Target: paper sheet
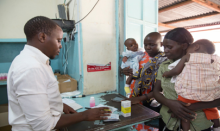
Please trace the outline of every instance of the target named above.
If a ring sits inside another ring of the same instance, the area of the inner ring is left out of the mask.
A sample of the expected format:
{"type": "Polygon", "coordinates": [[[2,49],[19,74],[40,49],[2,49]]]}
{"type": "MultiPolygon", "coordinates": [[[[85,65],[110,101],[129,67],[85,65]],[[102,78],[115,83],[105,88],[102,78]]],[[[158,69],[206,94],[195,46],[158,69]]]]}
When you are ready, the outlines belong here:
{"type": "Polygon", "coordinates": [[[61,100],[64,102],[62,103],[64,103],[71,107],[75,110],[77,110],[83,108],[81,105],[77,104],[74,100],[65,98],[61,100]]]}

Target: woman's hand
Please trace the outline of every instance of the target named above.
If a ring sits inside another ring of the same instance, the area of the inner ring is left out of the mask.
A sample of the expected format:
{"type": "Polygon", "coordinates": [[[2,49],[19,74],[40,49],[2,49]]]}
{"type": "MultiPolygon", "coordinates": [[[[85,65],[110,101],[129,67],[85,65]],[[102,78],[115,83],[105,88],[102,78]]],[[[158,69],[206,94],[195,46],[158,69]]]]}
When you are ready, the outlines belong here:
{"type": "Polygon", "coordinates": [[[66,114],[70,114],[77,113],[74,109],[67,105],[63,103],[63,112],[66,114]]]}
{"type": "Polygon", "coordinates": [[[125,100],[130,100],[132,105],[137,104],[139,104],[141,101],[140,97],[130,97],[132,98],[128,98],[125,100]]]}
{"type": "Polygon", "coordinates": [[[121,69],[121,73],[123,73],[123,74],[128,76],[133,74],[131,73],[133,72],[131,68],[130,70],[130,67],[125,67],[127,68],[121,69]]]}
{"type": "Polygon", "coordinates": [[[138,96],[138,97],[132,97],[125,100],[130,100],[131,101],[131,104],[139,104],[141,101],[147,100],[153,98],[153,92],[150,92],[149,94],[147,94],[147,96],[146,95],[138,96]],[[149,96],[147,97],[147,96],[149,96]]]}
{"type": "Polygon", "coordinates": [[[167,71],[165,72],[164,72],[162,77],[165,77],[168,78],[173,76],[170,76],[168,71],[167,71]]]}
{"type": "Polygon", "coordinates": [[[168,106],[171,111],[167,111],[170,112],[174,113],[172,114],[173,118],[174,116],[179,118],[185,121],[190,120],[192,120],[196,118],[196,113],[186,108],[191,105],[189,104],[191,103],[185,103],[180,101],[174,100],[170,100],[168,106]]]}

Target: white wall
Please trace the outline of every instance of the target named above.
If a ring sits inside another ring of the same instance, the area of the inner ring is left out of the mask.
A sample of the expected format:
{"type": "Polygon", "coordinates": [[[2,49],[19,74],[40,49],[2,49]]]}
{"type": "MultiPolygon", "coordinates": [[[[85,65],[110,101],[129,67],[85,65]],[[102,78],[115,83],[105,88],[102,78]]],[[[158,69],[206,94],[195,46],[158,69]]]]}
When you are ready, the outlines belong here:
{"type": "MultiPolygon", "coordinates": [[[[92,12],[82,21],[83,55],[83,59],[84,81],[84,94],[89,94],[100,93],[100,92],[116,90],[116,40],[115,36],[116,31],[115,24],[115,0],[100,0],[92,12]],[[90,63],[106,64],[111,61],[112,67],[111,71],[91,72],[87,72],[87,64],[90,63]]],[[[98,0],[81,0],[80,7],[81,12],[80,13],[80,18],[84,17],[92,8],[98,0]]]]}
{"type": "Polygon", "coordinates": [[[57,13],[57,1],[55,0],[1,0],[0,3],[0,17],[1,15],[0,22],[0,39],[15,38],[26,38],[23,30],[24,26],[27,21],[35,16],[39,16],[40,15],[45,16],[51,18],[55,18],[55,13],[57,13]]]}
{"type": "MultiPolygon", "coordinates": [[[[82,39],[83,47],[82,54],[84,75],[84,84],[83,82],[84,90],[84,94],[93,94],[106,91],[111,91],[116,90],[116,41],[115,37],[116,33],[115,22],[115,0],[100,0],[94,9],[82,22],[82,39]],[[111,62],[112,68],[110,71],[94,72],[87,73],[87,63],[107,64],[108,63],[111,62]]],[[[65,0],[0,0],[0,14],[1,18],[0,23],[0,39],[15,38],[25,38],[23,30],[24,25],[29,19],[40,15],[45,16],[51,18],[55,18],[55,13],[58,17],[57,4],[62,4],[65,0]]],[[[73,0],[69,6],[70,12],[70,19],[73,19],[77,21],[85,16],[90,11],[97,1],[98,0],[73,0]],[[79,8],[77,11],[77,6],[79,8]]],[[[66,0],[66,3],[70,1],[66,0]]]]}

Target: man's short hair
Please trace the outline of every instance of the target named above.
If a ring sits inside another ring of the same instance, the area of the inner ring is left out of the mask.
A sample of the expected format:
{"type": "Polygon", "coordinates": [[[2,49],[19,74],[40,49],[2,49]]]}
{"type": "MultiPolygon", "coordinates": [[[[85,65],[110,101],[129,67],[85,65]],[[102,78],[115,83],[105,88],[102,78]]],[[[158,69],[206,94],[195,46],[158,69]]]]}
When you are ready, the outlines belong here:
{"type": "Polygon", "coordinates": [[[37,16],[31,19],[25,24],[24,28],[24,32],[26,36],[27,40],[31,40],[34,36],[41,32],[46,33],[44,34],[50,35],[52,30],[56,28],[58,25],[50,19],[46,17],[42,16],[37,16]]]}
{"type": "Polygon", "coordinates": [[[214,43],[206,39],[199,39],[201,40],[197,40],[197,41],[193,43],[196,44],[197,44],[204,47],[206,50],[208,54],[213,54],[215,51],[215,47],[214,43]]]}

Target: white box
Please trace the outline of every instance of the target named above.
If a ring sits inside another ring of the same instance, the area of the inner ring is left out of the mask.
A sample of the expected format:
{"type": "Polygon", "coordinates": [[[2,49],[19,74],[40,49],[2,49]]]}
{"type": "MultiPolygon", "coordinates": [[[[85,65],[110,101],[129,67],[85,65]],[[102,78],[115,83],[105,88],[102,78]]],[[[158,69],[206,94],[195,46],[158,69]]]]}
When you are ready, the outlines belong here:
{"type": "Polygon", "coordinates": [[[128,117],[131,116],[131,101],[127,100],[126,101],[122,101],[121,104],[121,112],[124,117],[128,117]]]}

